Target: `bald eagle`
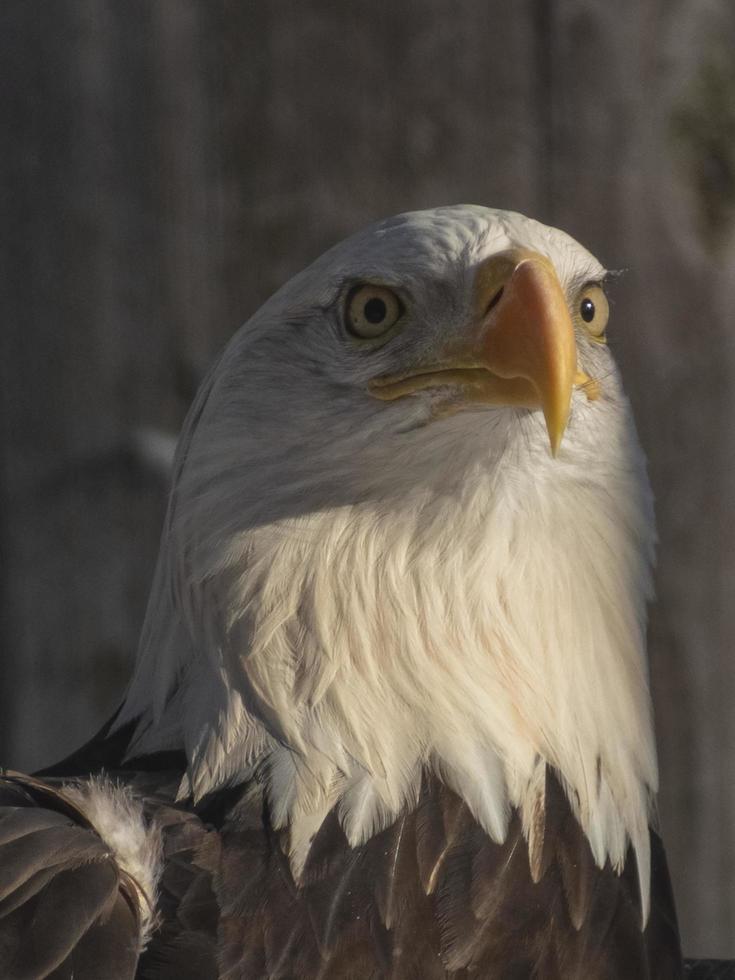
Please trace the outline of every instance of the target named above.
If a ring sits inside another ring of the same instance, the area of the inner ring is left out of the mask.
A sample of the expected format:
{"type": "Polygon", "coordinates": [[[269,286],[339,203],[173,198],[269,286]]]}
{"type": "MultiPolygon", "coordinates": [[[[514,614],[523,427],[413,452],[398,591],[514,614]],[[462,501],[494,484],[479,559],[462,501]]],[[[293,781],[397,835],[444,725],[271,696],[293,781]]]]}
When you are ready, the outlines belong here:
{"type": "Polygon", "coordinates": [[[278,291],[234,337],[202,385],[181,434],[161,550],[133,679],[116,716],[84,749],[36,778],[6,773],[0,795],[0,965],[6,978],[315,978],[669,980],[683,975],[676,918],[655,812],[657,770],[644,646],[655,533],[645,462],[607,338],[606,268],[570,236],[516,213],[459,205],[392,217],[338,244],[278,291]]]}

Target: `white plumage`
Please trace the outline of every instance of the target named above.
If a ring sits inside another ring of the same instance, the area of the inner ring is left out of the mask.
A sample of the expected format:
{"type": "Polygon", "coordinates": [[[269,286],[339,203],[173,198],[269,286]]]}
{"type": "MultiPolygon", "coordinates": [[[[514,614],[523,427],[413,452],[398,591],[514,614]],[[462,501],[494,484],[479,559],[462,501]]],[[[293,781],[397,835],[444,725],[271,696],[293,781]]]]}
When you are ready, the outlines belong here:
{"type": "Polygon", "coordinates": [[[605,269],[569,236],[517,214],[467,206],[408,214],[380,223],[335,247],[279,291],[234,337],[199,393],[179,445],[173,492],[136,672],[117,724],[140,717],[133,755],[181,745],[189,757],[188,788],[197,798],[259,769],[266,778],[275,826],[290,826],[292,866],[297,877],[319,823],[335,804],[350,843],[365,841],[417,796],[421,766],[430,766],[458,793],[493,840],[503,840],[510,809],[520,807],[530,847],[545,762],[557,769],[598,863],[622,867],[629,840],[636,850],[644,909],[649,887],[648,824],[657,778],[645,660],[645,610],[655,535],[645,465],[610,350],[577,332],[578,367],[599,382],[600,398],[575,390],[569,423],[557,457],[551,458],[543,416],[539,410],[473,404],[450,415],[441,410],[451,390],[436,387],[387,403],[369,395],[368,381],[424,361],[468,328],[476,271],[487,258],[510,248],[529,248],[551,260],[565,294],[604,277],[605,269]],[[341,315],[347,290],[358,280],[393,286],[406,300],[405,328],[382,346],[355,344],[345,333],[341,315]]]}
{"type": "Polygon", "coordinates": [[[163,847],[161,829],[146,819],[142,803],[129,787],[103,777],[95,777],[89,780],[68,783],[63,786],[62,794],[84,813],[95,831],[108,847],[118,866],[133,882],[139,901],[138,946],[141,951],[146,947],[157,925],[156,909],[159,883],[163,868],[163,847]]]}

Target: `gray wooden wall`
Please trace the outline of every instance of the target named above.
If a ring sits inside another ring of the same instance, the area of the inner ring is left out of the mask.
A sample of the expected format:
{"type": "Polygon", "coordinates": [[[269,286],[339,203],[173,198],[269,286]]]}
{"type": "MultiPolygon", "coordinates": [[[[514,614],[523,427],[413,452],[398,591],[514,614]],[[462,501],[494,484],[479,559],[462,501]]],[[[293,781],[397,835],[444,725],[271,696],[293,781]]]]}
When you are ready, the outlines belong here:
{"type": "Polygon", "coordinates": [[[163,515],[166,482],[141,429],[175,433],[206,364],[238,325],[285,279],[336,240],[379,215],[465,200],[518,209],[571,231],[611,267],[629,270],[616,289],[612,333],[648,452],[660,523],[659,602],[652,615],[651,657],[662,770],[660,805],[688,954],[735,955],[735,596],[735,383],[735,13],[729,0],[524,0],[235,2],[231,0],[5,0],[0,18],[0,69],[3,95],[0,404],[4,439],[0,458],[2,651],[0,666],[0,756],[7,765],[30,768],[50,762],[86,738],[115,706],[130,670],[163,515]]]}

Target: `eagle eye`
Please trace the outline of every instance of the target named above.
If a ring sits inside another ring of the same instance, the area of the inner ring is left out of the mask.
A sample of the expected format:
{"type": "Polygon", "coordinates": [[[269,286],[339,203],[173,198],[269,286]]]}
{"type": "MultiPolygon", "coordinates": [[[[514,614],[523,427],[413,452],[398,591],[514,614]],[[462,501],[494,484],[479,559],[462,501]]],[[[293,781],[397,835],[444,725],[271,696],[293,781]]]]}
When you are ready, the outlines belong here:
{"type": "Polygon", "coordinates": [[[404,312],[403,305],[397,295],[390,288],[369,284],[362,284],[353,288],[347,298],[345,321],[348,331],[354,336],[361,339],[370,339],[382,336],[396,324],[404,312]]]}
{"type": "Polygon", "coordinates": [[[609,305],[603,289],[597,284],[588,284],[581,291],[578,297],[576,308],[577,316],[591,339],[599,343],[606,343],[605,332],[609,316],[609,305]]]}

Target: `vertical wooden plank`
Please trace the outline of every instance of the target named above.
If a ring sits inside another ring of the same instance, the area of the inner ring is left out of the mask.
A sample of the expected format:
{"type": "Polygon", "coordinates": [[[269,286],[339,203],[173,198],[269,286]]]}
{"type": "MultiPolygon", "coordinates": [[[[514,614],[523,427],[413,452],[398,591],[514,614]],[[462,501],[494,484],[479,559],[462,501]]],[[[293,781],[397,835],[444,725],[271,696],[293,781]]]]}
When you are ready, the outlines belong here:
{"type": "Polygon", "coordinates": [[[13,658],[4,659],[5,763],[29,768],[51,760],[80,742],[115,706],[132,661],[163,505],[163,486],[134,456],[132,434],[155,403],[168,418],[166,336],[150,328],[159,320],[155,176],[147,136],[155,130],[155,105],[150,96],[149,24],[144,4],[118,5],[89,1],[48,5],[16,4],[5,14],[14,30],[2,33],[3,62],[9,73],[14,137],[7,147],[13,170],[13,193],[6,199],[9,278],[5,305],[11,350],[4,368],[4,545],[10,570],[5,579],[5,643],[13,658]]]}

